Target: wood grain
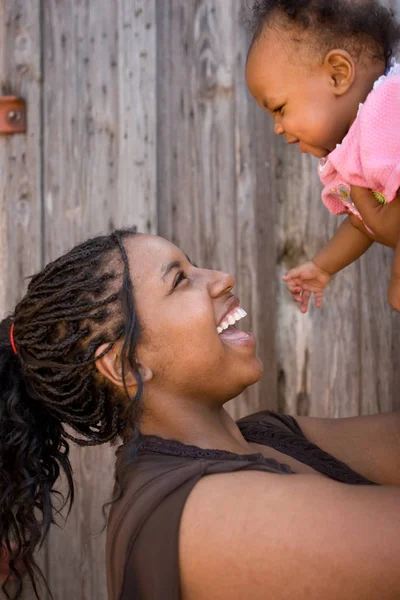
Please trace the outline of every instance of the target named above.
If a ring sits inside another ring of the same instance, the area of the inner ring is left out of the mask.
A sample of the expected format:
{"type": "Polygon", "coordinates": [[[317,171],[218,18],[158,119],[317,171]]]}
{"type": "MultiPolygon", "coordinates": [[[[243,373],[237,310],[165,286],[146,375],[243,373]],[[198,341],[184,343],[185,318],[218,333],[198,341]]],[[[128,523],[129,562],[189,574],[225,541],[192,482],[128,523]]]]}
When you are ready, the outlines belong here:
{"type": "MultiPolygon", "coordinates": [[[[349,416],[390,410],[399,406],[397,392],[399,381],[397,362],[399,347],[400,316],[391,310],[385,298],[393,252],[375,244],[362,259],[337,275],[326,290],[323,310],[319,311],[312,308],[309,315],[303,316],[292,302],[282,284],[278,284],[277,321],[278,401],[279,409],[294,414],[307,414],[315,416],[349,416]]],[[[278,278],[288,269],[312,257],[332,235],[338,225],[338,220],[327,212],[320,200],[320,186],[317,175],[315,160],[309,157],[301,157],[293,147],[284,147],[280,140],[275,143],[277,151],[276,176],[278,190],[277,263],[278,278]]],[[[386,3],[399,11],[400,1],[386,3]]]]}
{"type": "Polygon", "coordinates": [[[15,305],[26,289],[29,277],[41,268],[41,153],[40,140],[41,132],[40,109],[41,96],[40,81],[41,77],[40,56],[40,32],[39,11],[37,1],[17,0],[11,3],[3,0],[0,3],[0,86],[2,95],[19,95],[26,99],[28,128],[26,134],[0,136],[0,311],[1,315],[13,311],[15,305]]]}
{"type": "MultiPolygon", "coordinates": [[[[41,140],[41,73],[40,50],[40,17],[39,4],[32,0],[16,0],[12,2],[0,0],[0,87],[1,95],[17,95],[25,98],[27,110],[27,134],[0,136],[0,318],[14,311],[14,307],[26,290],[31,275],[40,270],[42,263],[42,225],[41,180],[42,157],[41,140]]],[[[38,558],[38,563],[42,569],[46,570],[46,549],[38,558]]],[[[28,585],[23,595],[25,600],[34,598],[28,585]]],[[[1,599],[6,597],[0,592],[1,599]]]]}
{"type": "MultiPolygon", "coordinates": [[[[45,260],[54,258],[85,238],[120,227],[136,225],[139,230],[152,232],[156,230],[155,99],[155,9],[152,0],[137,0],[98,4],[92,0],[65,2],[54,0],[44,6],[43,40],[45,81],[44,90],[44,151],[45,157],[43,190],[45,206],[45,260]]],[[[107,599],[104,563],[104,541],[102,505],[111,498],[114,472],[114,451],[108,447],[81,449],[73,447],[71,457],[76,485],[76,501],[66,525],[52,529],[48,546],[51,559],[48,571],[49,584],[57,599],[98,600],[107,599]]]]}
{"type": "Polygon", "coordinates": [[[158,72],[158,198],[159,232],[185,250],[198,264],[227,271],[236,275],[237,283],[236,291],[249,315],[245,323],[258,334],[261,354],[268,364],[262,384],[252,387],[230,405],[231,414],[238,416],[265,407],[275,406],[275,294],[275,268],[271,259],[274,254],[274,210],[270,155],[271,130],[245,89],[244,68],[248,45],[248,37],[241,24],[241,13],[245,2],[181,2],[177,0],[157,2],[158,44],[158,72]],[[261,225],[257,214],[260,209],[264,218],[261,225]]]}

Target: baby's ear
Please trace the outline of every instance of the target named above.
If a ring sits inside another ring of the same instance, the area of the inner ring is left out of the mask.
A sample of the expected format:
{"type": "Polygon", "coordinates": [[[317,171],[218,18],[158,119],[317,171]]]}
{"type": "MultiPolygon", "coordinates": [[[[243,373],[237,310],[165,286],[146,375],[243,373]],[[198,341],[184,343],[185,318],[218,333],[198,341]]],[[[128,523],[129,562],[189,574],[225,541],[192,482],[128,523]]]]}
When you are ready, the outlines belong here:
{"type": "MultiPolygon", "coordinates": [[[[124,384],[122,368],[121,353],[122,343],[116,342],[110,349],[108,344],[104,344],[98,347],[95,354],[96,358],[95,364],[98,371],[115,386],[124,390],[124,384]]],[[[135,375],[132,371],[129,366],[126,366],[124,375],[126,387],[134,394],[137,388],[137,381],[135,375]]],[[[138,368],[144,383],[149,381],[153,378],[153,374],[150,368],[144,365],[139,364],[138,368]]]]}
{"type": "Polygon", "coordinates": [[[341,95],[347,92],[354,80],[355,76],[355,64],[351,55],[346,51],[342,49],[333,49],[326,56],[323,64],[329,77],[331,85],[335,95],[341,95]]]}

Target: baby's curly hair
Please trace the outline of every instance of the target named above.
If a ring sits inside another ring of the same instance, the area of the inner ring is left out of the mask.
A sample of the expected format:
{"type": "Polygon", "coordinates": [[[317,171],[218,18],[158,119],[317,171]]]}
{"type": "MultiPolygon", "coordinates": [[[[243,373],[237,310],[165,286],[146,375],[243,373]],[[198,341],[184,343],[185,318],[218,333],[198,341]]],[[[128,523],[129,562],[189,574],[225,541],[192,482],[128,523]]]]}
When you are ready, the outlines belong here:
{"type": "Polygon", "coordinates": [[[312,33],[311,43],[313,50],[324,56],[329,50],[339,46],[351,53],[357,60],[363,51],[367,51],[373,59],[384,60],[387,65],[391,57],[396,53],[400,40],[400,26],[396,19],[393,11],[386,7],[378,0],[256,0],[253,5],[250,20],[250,27],[253,34],[252,46],[259,38],[266,27],[272,26],[296,32],[312,33]]]}

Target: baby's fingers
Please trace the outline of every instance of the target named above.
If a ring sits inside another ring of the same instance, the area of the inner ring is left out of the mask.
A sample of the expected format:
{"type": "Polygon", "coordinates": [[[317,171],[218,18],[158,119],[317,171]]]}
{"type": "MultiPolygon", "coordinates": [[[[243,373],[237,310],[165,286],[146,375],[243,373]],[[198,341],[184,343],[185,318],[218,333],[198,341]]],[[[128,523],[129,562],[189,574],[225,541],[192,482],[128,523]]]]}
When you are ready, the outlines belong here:
{"type": "Polygon", "coordinates": [[[315,292],[314,295],[315,301],[315,305],[317,308],[321,308],[322,307],[323,299],[323,292],[315,292]]]}
{"type": "Polygon", "coordinates": [[[301,278],[302,271],[302,267],[298,267],[292,269],[285,274],[282,278],[283,281],[288,282],[288,281],[301,278]]]}
{"type": "Polygon", "coordinates": [[[308,309],[311,292],[305,290],[302,292],[301,299],[301,304],[300,309],[303,314],[307,313],[308,309]]]}
{"type": "Polygon", "coordinates": [[[289,292],[293,294],[301,292],[303,288],[302,285],[300,285],[298,281],[288,281],[286,284],[287,288],[289,291],[289,292]]]}

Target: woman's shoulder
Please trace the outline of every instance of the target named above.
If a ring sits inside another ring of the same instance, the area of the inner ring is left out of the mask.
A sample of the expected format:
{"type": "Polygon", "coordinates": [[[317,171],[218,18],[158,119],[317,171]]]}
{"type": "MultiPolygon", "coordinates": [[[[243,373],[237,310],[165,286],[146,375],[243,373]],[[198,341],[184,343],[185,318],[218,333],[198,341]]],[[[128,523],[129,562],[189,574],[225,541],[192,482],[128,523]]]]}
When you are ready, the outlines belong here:
{"type": "Polygon", "coordinates": [[[234,474],[223,474],[201,480],[189,496],[182,517],[180,532],[180,563],[183,600],[190,597],[202,600],[213,596],[213,590],[220,589],[219,598],[233,600],[249,597],[261,600],[266,594],[277,600],[294,597],[298,600],[322,597],[326,600],[374,597],[392,600],[399,597],[400,587],[396,555],[400,548],[399,535],[394,531],[400,524],[396,503],[400,500],[400,489],[347,485],[311,475],[281,476],[250,471],[234,474]],[[335,565],[335,576],[332,580],[332,565],[335,565]]]}
{"type": "Polygon", "coordinates": [[[160,456],[149,454],[144,454],[139,456],[130,464],[126,465],[122,472],[117,474],[117,482],[114,492],[114,500],[111,504],[108,522],[108,537],[120,538],[128,534],[131,536],[134,532],[135,528],[139,527],[160,503],[166,497],[175,490],[181,488],[183,483],[192,480],[196,481],[203,471],[201,461],[192,461],[176,456],[160,456]],[[129,519],[130,528],[126,527],[129,519]]]}
{"type": "MultiPolygon", "coordinates": [[[[150,566],[157,556],[166,562],[174,560],[166,545],[171,544],[171,536],[175,535],[177,540],[181,512],[187,496],[202,474],[202,461],[193,461],[175,456],[159,456],[148,453],[139,456],[125,468],[115,488],[115,501],[111,504],[107,527],[106,557],[108,597],[112,600],[125,598],[124,590],[131,589],[131,593],[140,600],[140,589],[145,585],[151,585],[151,581],[140,577],[143,571],[138,564],[157,544],[158,553],[148,558],[150,566]],[[129,562],[130,568],[126,569],[129,562]]],[[[150,596],[156,600],[158,596],[149,589],[150,596]]],[[[171,573],[174,573],[174,565],[171,563],[171,573]]],[[[156,561],[154,568],[161,566],[156,561]]]]}
{"type": "Polygon", "coordinates": [[[216,450],[204,450],[167,440],[149,439],[136,458],[124,470],[120,470],[121,491],[111,508],[108,522],[106,552],[108,591],[110,600],[123,600],[133,594],[137,600],[150,597],[154,600],[163,600],[167,589],[169,599],[179,598],[178,542],[181,518],[187,499],[200,480],[209,475],[231,473],[233,477],[241,471],[258,470],[270,473],[289,473],[290,469],[272,459],[268,460],[260,454],[243,456],[216,450]],[[149,571],[159,573],[157,581],[145,576],[149,571]]]}

